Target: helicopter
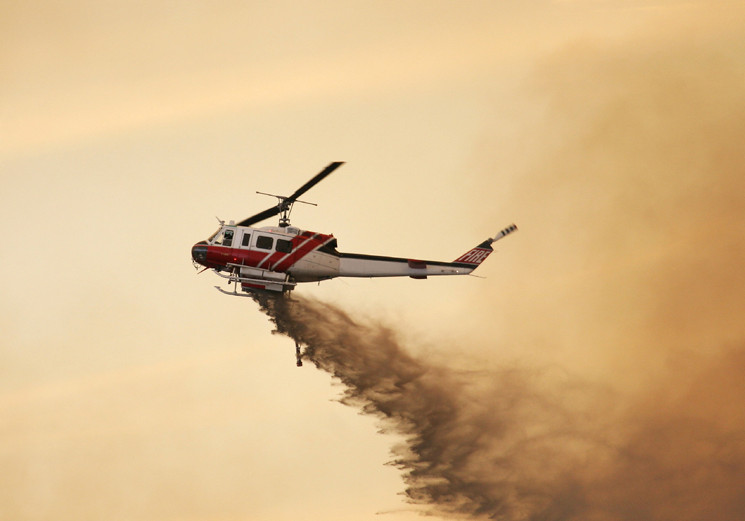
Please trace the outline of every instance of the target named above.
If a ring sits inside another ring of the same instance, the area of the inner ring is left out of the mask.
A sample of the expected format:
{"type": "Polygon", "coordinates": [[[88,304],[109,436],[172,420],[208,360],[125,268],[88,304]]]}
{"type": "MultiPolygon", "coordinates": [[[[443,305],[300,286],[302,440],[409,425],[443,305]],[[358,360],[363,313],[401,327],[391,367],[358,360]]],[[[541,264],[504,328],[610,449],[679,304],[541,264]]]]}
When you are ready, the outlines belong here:
{"type": "Polygon", "coordinates": [[[293,290],[298,283],[318,282],[339,277],[353,277],[362,278],[407,276],[416,279],[425,279],[430,276],[467,275],[474,271],[493,251],[492,244],[517,230],[517,226],[512,224],[461,255],[452,262],[421,260],[409,258],[338,252],[337,240],[333,235],[298,229],[290,225],[290,214],[295,203],[316,204],[300,200],[301,196],[345,163],[332,162],[288,197],[259,192],[256,193],[277,198],[277,204],[237,223],[220,221],[219,229],[206,240],[198,241],[191,250],[193,264],[201,272],[210,269],[233,285],[233,292],[217,286],[218,290],[229,295],[250,296],[251,292],[262,291],[283,293],[293,290]],[[278,227],[253,227],[258,223],[279,215],[278,227]]]}

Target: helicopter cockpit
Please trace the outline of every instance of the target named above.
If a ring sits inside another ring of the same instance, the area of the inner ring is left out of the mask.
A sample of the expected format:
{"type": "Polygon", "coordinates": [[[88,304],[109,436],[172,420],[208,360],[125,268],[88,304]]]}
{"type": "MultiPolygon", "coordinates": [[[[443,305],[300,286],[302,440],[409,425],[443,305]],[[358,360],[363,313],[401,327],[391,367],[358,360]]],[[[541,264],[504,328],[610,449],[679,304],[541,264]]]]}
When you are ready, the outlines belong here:
{"type": "Polygon", "coordinates": [[[228,227],[221,227],[207,240],[208,244],[213,245],[219,245],[228,247],[232,246],[235,233],[235,229],[228,227]]]}

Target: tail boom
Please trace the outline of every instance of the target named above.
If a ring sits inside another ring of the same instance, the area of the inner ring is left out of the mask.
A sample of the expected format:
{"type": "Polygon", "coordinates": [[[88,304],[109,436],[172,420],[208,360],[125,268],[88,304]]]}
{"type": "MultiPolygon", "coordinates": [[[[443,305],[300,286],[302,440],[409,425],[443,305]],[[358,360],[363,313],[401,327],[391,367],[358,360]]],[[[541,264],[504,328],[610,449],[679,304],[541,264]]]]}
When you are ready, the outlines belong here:
{"type": "Polygon", "coordinates": [[[404,258],[348,253],[339,253],[339,271],[338,276],[345,277],[365,277],[363,278],[406,276],[417,279],[425,279],[429,276],[458,275],[467,275],[475,269],[493,252],[492,243],[517,230],[517,227],[513,224],[499,232],[495,237],[487,239],[452,262],[427,261],[404,258]]]}
{"type": "Polygon", "coordinates": [[[356,277],[365,278],[407,276],[417,279],[423,279],[429,276],[446,275],[462,275],[470,273],[471,267],[462,263],[453,263],[433,261],[424,261],[412,259],[348,253],[342,253],[340,257],[339,276],[344,277],[356,277]]]}

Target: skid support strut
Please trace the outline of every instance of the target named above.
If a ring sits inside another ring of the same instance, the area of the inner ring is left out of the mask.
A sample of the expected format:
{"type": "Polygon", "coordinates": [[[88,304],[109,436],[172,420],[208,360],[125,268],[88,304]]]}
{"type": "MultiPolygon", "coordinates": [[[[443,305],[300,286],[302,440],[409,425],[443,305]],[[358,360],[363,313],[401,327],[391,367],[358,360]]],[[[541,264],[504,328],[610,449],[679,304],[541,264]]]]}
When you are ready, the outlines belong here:
{"type": "Polygon", "coordinates": [[[295,340],[296,348],[296,365],[301,368],[303,364],[301,356],[301,352],[299,343],[295,340]]]}

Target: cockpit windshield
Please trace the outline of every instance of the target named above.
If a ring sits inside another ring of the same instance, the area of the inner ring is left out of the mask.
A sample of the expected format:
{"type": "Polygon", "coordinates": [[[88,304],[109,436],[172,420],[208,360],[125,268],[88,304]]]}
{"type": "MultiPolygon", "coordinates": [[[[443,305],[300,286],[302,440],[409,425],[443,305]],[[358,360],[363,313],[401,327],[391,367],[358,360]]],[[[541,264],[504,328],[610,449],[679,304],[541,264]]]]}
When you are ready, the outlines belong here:
{"type": "Polygon", "coordinates": [[[209,244],[213,244],[215,242],[213,242],[220,233],[222,230],[222,228],[220,228],[210,236],[207,240],[207,241],[209,244]]]}

